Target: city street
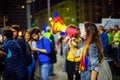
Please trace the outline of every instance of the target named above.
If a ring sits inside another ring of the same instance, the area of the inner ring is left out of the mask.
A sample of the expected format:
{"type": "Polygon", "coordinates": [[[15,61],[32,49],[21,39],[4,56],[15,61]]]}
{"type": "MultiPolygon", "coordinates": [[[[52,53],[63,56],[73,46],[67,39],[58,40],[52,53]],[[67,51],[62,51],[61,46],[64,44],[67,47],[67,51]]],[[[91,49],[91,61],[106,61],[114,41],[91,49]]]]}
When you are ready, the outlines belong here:
{"type": "Polygon", "coordinates": [[[50,76],[50,80],[67,80],[67,76],[66,72],[63,72],[62,70],[63,62],[63,58],[61,57],[59,51],[57,54],[57,63],[54,64],[54,74],[55,72],[56,76],[50,76]]]}
{"type": "MultiPolygon", "coordinates": [[[[57,60],[58,60],[56,64],[54,66],[54,74],[55,72],[56,76],[50,76],[50,78],[48,79],[53,80],[67,80],[67,74],[66,73],[62,71],[63,62],[63,58],[61,57],[59,51],[57,55],[57,60]]],[[[120,76],[113,76],[113,80],[120,80],[120,76]]]]}

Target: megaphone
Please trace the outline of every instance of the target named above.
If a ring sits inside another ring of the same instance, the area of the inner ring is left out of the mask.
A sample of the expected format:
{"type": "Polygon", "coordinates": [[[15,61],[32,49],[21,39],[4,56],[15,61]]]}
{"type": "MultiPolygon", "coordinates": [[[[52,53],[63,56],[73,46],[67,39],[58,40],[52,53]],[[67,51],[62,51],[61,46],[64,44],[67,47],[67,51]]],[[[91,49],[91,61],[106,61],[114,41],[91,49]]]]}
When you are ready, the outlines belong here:
{"type": "Polygon", "coordinates": [[[70,38],[74,37],[80,34],[78,33],[81,32],[77,29],[70,26],[68,26],[65,30],[65,32],[67,36],[64,41],[67,42],[71,39],[70,38]]]}
{"type": "Polygon", "coordinates": [[[75,28],[70,26],[66,26],[63,22],[61,18],[58,14],[57,12],[54,13],[54,17],[50,22],[52,26],[51,31],[53,34],[54,34],[62,32],[65,32],[66,36],[65,40],[66,44],[69,40],[71,38],[77,35],[78,33],[79,35],[79,30],[75,28]]]}
{"type": "Polygon", "coordinates": [[[59,32],[64,32],[66,28],[66,26],[63,22],[61,18],[58,14],[58,12],[54,12],[54,17],[50,22],[51,26],[52,25],[51,31],[54,35],[55,34],[59,32]]]}

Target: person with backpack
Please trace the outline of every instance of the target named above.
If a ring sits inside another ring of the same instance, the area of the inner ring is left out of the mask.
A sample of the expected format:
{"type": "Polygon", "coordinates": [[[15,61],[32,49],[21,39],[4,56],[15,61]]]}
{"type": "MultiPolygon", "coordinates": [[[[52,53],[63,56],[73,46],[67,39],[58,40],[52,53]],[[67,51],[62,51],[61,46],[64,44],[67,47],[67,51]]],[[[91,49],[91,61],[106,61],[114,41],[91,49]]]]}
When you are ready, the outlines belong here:
{"type": "Polygon", "coordinates": [[[10,29],[13,33],[13,40],[17,41],[21,47],[23,52],[24,57],[25,56],[26,50],[26,45],[25,41],[22,37],[22,36],[19,35],[20,27],[19,25],[12,25],[11,24],[10,29]]]}
{"type": "Polygon", "coordinates": [[[13,32],[10,30],[4,30],[2,34],[3,36],[3,43],[1,49],[4,50],[5,54],[4,53],[5,57],[3,62],[4,62],[3,78],[3,80],[27,80],[26,66],[25,62],[25,58],[24,58],[22,50],[19,44],[15,41],[14,41],[12,37],[13,37],[13,32]]]}
{"type": "Polygon", "coordinates": [[[97,28],[97,26],[93,23],[89,22],[85,22],[83,27],[82,25],[80,28],[81,33],[80,35],[81,39],[82,37],[84,42],[83,44],[83,48],[81,52],[80,53],[80,66],[79,66],[80,68],[81,80],[97,80],[97,76],[99,73],[98,74],[99,66],[100,62],[104,59],[104,55],[102,46],[100,41],[99,34],[97,28]]]}
{"type": "MultiPolygon", "coordinates": [[[[44,37],[44,36],[41,38],[40,39],[37,43],[37,48],[34,48],[34,50],[38,52],[38,62],[39,60],[40,70],[41,80],[49,80],[49,71],[51,64],[49,55],[51,54],[51,43],[49,39],[44,37]]],[[[36,36],[37,38],[40,33],[38,35],[34,35],[34,38],[36,36]]]]}
{"type": "Polygon", "coordinates": [[[54,73],[54,63],[58,62],[57,61],[57,55],[56,57],[57,52],[55,46],[54,35],[50,32],[50,28],[49,25],[46,29],[46,31],[43,36],[49,39],[51,43],[51,54],[50,59],[51,57],[51,63],[49,76],[53,76],[57,74],[54,73]]]}
{"type": "Polygon", "coordinates": [[[20,27],[19,25],[11,25],[10,29],[13,33],[13,40],[14,40],[19,44],[22,49],[25,60],[26,66],[26,71],[28,75],[28,80],[30,78],[30,74],[32,73],[30,73],[31,69],[30,71],[29,67],[32,63],[32,53],[29,45],[25,40],[22,35],[19,35],[20,27]]]}

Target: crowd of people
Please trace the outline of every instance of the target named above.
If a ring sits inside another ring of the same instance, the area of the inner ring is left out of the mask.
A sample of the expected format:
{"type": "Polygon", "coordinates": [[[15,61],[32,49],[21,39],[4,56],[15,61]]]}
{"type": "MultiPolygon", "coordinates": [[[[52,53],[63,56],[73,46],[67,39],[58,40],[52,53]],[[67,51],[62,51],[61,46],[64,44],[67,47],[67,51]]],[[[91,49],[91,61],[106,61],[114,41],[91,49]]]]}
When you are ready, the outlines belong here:
{"type": "Polygon", "coordinates": [[[101,60],[104,59],[107,61],[108,61],[110,67],[113,75],[120,75],[119,73],[120,69],[120,36],[120,32],[119,27],[118,25],[114,25],[114,29],[111,29],[110,27],[107,29],[103,29],[105,28],[101,25],[97,26],[95,24],[87,22],[88,23],[84,23],[84,26],[80,27],[80,34],[78,34],[78,37],[74,36],[75,39],[77,39],[73,41],[76,42],[77,45],[73,46],[75,47],[70,47],[74,45],[72,39],[66,45],[62,40],[62,55],[64,56],[66,63],[65,61],[66,68],[64,65],[64,70],[66,70],[68,76],[68,80],[73,80],[73,77],[75,74],[76,78],[75,80],[96,80],[96,79],[98,72],[98,67],[101,60]],[[76,73],[76,70],[77,64],[79,69],[78,68],[76,73]],[[80,71],[81,68],[84,71],[80,71]],[[92,74],[94,74],[94,77],[92,77],[92,74]],[[77,77],[81,77],[80,76],[82,77],[78,79],[77,77]],[[82,60],[82,55],[84,56],[82,60]],[[76,51],[77,48],[77,53],[76,51]],[[79,53],[79,58],[78,56],[79,53]],[[79,64],[76,63],[78,62],[79,64]],[[84,72],[85,71],[87,72],[84,72]]]}
{"type": "MultiPolygon", "coordinates": [[[[7,27],[1,30],[4,30],[1,32],[2,38],[1,42],[0,55],[1,58],[0,59],[4,61],[1,61],[1,66],[5,66],[3,67],[1,67],[1,72],[3,80],[34,80],[38,78],[44,80],[48,80],[49,76],[52,75],[56,75],[53,72],[53,63],[55,62],[51,62],[50,55],[52,51],[51,52],[51,44],[53,44],[52,46],[56,46],[52,43],[54,42],[54,40],[50,38],[50,37],[54,35],[51,34],[47,37],[43,35],[42,37],[39,28],[36,27],[28,31],[26,31],[22,34],[24,35],[19,34],[20,29],[19,25],[12,25],[7,27]],[[42,41],[44,41],[44,46],[43,48],[42,41]],[[51,39],[51,41],[49,40],[51,39]]],[[[48,29],[46,33],[48,33],[49,29],[48,29]]]]}
{"type": "Polygon", "coordinates": [[[51,57],[51,54],[55,53],[54,56],[56,56],[57,49],[56,45],[61,45],[61,54],[59,55],[63,56],[64,60],[63,71],[67,73],[67,79],[70,80],[74,80],[74,74],[75,76],[75,80],[97,80],[98,71],[99,67],[99,63],[100,63],[102,59],[106,59],[108,62],[112,62],[113,65],[110,64],[111,70],[112,72],[113,70],[113,74],[119,74],[115,72],[119,70],[120,70],[119,63],[120,63],[120,32],[118,24],[114,26],[114,29],[108,28],[105,31],[103,25],[97,26],[93,23],[89,22],[85,22],[84,25],[79,28],[73,25],[69,25],[70,28],[73,28],[78,32],[77,35],[72,36],[67,43],[65,42],[64,41],[67,35],[62,36],[63,35],[58,35],[56,36],[60,36],[57,40],[54,38],[55,35],[50,32],[51,28],[49,27],[46,28],[46,32],[42,33],[39,27],[35,27],[32,29],[24,31],[22,34],[19,33],[21,30],[19,25],[14,25],[8,26],[1,31],[1,37],[0,56],[0,77],[4,80],[37,80],[35,79],[42,80],[49,80],[49,76],[54,75],[55,75],[54,70],[54,65],[57,61],[56,60],[56,57],[51,57]],[[55,59],[51,59],[54,58],[55,58],[55,59]],[[118,67],[119,67],[119,68],[115,68],[118,67]]]}

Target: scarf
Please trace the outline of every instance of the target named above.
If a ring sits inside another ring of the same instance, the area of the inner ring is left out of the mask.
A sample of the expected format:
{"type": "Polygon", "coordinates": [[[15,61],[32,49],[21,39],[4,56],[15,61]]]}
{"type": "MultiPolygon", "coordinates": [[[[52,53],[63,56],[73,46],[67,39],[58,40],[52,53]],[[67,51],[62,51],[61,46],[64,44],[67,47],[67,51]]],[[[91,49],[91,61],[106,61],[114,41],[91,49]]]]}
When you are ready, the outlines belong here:
{"type": "MultiPolygon", "coordinates": [[[[88,69],[88,57],[87,53],[85,53],[86,48],[85,50],[85,48],[81,50],[83,51],[80,52],[82,52],[80,56],[80,68],[79,66],[80,70],[85,71],[83,70],[87,71],[88,69]]],[[[87,52],[87,51],[86,50],[86,52],[87,52]]]]}

